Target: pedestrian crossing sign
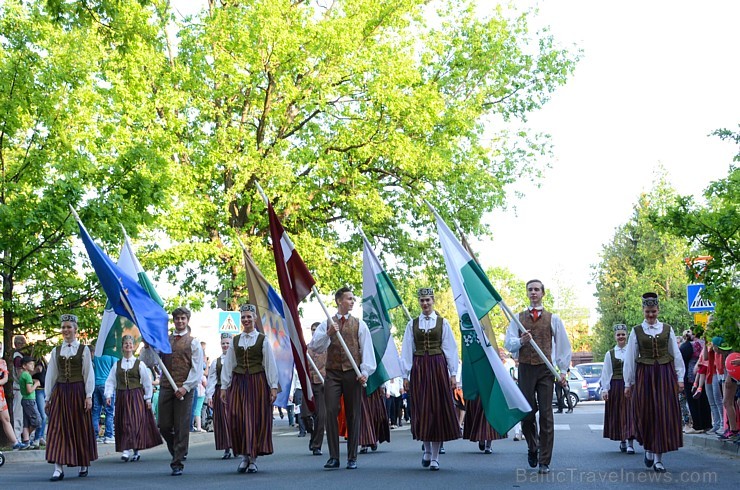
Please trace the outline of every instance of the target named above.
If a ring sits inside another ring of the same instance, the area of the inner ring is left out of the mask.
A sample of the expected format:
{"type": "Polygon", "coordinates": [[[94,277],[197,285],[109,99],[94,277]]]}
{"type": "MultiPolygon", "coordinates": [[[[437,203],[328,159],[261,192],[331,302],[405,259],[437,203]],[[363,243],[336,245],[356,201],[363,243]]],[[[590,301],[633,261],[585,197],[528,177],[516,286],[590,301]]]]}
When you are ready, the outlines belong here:
{"type": "Polygon", "coordinates": [[[705,288],[705,284],[691,284],[687,286],[687,295],[688,311],[692,313],[710,311],[714,311],[715,305],[710,301],[702,297],[702,292],[705,288]]]}
{"type": "Polygon", "coordinates": [[[219,314],[219,333],[225,333],[236,334],[240,332],[239,326],[241,319],[240,312],[236,311],[220,311],[219,314]]]}

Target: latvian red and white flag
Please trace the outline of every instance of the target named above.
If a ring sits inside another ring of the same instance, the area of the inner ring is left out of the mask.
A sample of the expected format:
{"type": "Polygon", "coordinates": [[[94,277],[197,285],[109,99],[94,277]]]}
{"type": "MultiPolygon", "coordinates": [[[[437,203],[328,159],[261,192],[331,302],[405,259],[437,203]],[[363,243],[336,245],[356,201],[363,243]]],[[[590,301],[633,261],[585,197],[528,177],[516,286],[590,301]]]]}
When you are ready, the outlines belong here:
{"type": "MultiPolygon", "coordinates": [[[[282,226],[271,203],[268,203],[269,223],[279,287],[283,302],[287,331],[290,337],[296,370],[310,409],[314,410],[313,402],[314,397],[308,372],[309,365],[306,352],[306,344],[303,338],[300,319],[298,311],[298,304],[307,297],[315,283],[314,279],[282,226]]],[[[284,391],[291,387],[282,387],[284,391]]]]}

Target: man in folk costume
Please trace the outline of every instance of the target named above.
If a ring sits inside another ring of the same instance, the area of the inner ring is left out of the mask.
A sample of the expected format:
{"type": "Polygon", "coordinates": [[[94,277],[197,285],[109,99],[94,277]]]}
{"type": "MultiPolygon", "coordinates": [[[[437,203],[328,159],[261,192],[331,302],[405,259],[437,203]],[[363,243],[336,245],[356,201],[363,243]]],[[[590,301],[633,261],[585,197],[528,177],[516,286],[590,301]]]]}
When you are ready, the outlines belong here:
{"type": "Polygon", "coordinates": [[[421,464],[433,471],[439,470],[438,456],[443,442],[460,438],[460,432],[452,394],[457,384],[456,377],[459,366],[459,359],[457,347],[450,324],[434,310],[434,291],[430,288],[421,288],[418,292],[418,299],[422,311],[420,316],[408,322],[403,338],[401,359],[405,390],[409,393],[413,400],[411,407],[411,431],[414,439],[423,441],[424,451],[421,464]]]}
{"type": "Polygon", "coordinates": [[[620,441],[619,451],[629,454],[635,454],[634,443],[636,435],[634,405],[633,400],[624,398],[624,381],[623,370],[627,347],[627,326],[623,324],[618,324],[613,327],[617,344],[605,354],[604,363],[600,380],[602,397],[605,402],[603,437],[615,441],[620,441]]]}
{"type": "MultiPolygon", "coordinates": [[[[314,395],[314,401],[315,409],[313,415],[314,421],[313,426],[313,430],[309,444],[309,450],[311,450],[313,455],[322,456],[321,448],[323,443],[326,424],[326,410],[324,389],[324,385],[321,379],[326,377],[326,352],[320,353],[309,348],[308,353],[313,360],[319,372],[317,375],[312,366],[310,369],[312,390],[314,395]]],[[[316,322],[311,325],[312,337],[320,323],[316,322]]]]}
{"type": "Polygon", "coordinates": [[[64,478],[63,466],[79,466],[79,477],[87,477],[90,463],[98,458],[97,447],[91,424],[92,395],[95,387],[91,350],[77,340],[78,318],[71,314],[65,314],[60,317],[63,343],[52,350],[45,380],[46,402],[45,410],[49,416],[46,455],[47,461],[56,465],[50,481],[58,481],[64,478]]]}
{"type": "Polygon", "coordinates": [[[124,462],[140,460],[139,450],[152,448],[162,444],[162,439],[157,427],[151,408],[151,400],[153,393],[153,384],[148,368],[134,356],[134,338],[130,335],[123,335],[122,340],[123,357],[115,363],[106,380],[104,392],[105,402],[108,406],[115,404],[115,446],[117,452],[122,452],[121,458],[124,462]]]}
{"type": "Polygon", "coordinates": [[[240,307],[242,332],[234,337],[225,357],[221,375],[221,399],[228,405],[230,440],[234,453],[242,456],[242,460],[236,470],[240,473],[257,473],[256,461],[258,456],[273,454],[272,433],[272,405],[277,396],[278,386],[278,374],[276,362],[270,343],[263,334],[256,330],[256,306],[249,304],[245,304],[240,307]]]}
{"type": "Polygon", "coordinates": [[[360,428],[363,386],[376,369],[376,364],[371,335],[368,327],[363,320],[350,315],[356,300],[350,288],[342,287],[334,294],[338,311],[334,317],[321,323],[317,328],[309,347],[313,352],[327,352],[325,385],[326,423],[327,440],[331,456],[324,467],[330,469],[339,468],[339,431],[337,419],[340,407],[340,397],[344,397],[348,429],[348,441],[347,446],[348,456],[347,469],[356,469],[360,428]],[[362,375],[357,376],[348,357],[337,337],[336,333],[340,333],[362,375]]]}
{"type": "Polygon", "coordinates": [[[552,407],[552,400],[555,380],[553,374],[529,342],[533,339],[547,358],[552,360],[560,370],[560,378],[558,382],[563,386],[567,384],[566,373],[570,364],[572,352],[569,340],[563,323],[559,316],[544,309],[542,303],[545,293],[545,288],[541,280],[533,279],[526,283],[527,294],[530,301],[530,307],[518,315],[519,322],[524,326],[526,333],[521,333],[515,320],[511,321],[506,333],[505,346],[519,361],[519,387],[532,408],[532,412],[522,421],[522,430],[528,445],[528,463],[533,469],[539,462],[539,474],[549,474],[554,438],[554,417],[552,407]],[[536,414],[539,409],[539,431],[536,422],[536,414]]]}
{"type": "Polygon", "coordinates": [[[220,396],[221,388],[221,375],[226,354],[231,344],[231,334],[225,332],[221,334],[220,346],[222,350],[222,354],[212,362],[209,368],[206,395],[208,406],[213,409],[213,426],[214,438],[216,449],[224,451],[222,459],[227,459],[231,458],[231,446],[228,425],[228,416],[227,405],[222,401],[220,396]]]}
{"type": "MultiPolygon", "coordinates": [[[[172,354],[161,354],[162,362],[171,375],[178,388],[172,386],[166,376],[161,377],[158,403],[159,431],[166,442],[172,458],[170,465],[173,477],[183,475],[184,463],[188,452],[190,428],[190,416],[192,411],[193,393],[202,378],[204,357],[199,340],[190,334],[189,322],[191,314],[186,307],[178,307],[172,313],[175,330],[169,337],[172,354]]],[[[158,357],[146,344],[139,357],[150,367],[158,364],[158,357]]]]}

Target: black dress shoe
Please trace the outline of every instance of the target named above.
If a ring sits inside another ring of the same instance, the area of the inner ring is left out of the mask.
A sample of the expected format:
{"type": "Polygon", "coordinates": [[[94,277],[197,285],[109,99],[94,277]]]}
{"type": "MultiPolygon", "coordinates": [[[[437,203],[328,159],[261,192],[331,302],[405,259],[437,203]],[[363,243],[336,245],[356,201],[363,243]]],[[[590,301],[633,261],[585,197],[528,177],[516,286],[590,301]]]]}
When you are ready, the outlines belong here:
{"type": "Polygon", "coordinates": [[[378,447],[378,445],[376,444],[374,444],[370,446],[371,451],[377,451],[378,447]]]}
{"type": "Polygon", "coordinates": [[[654,461],[650,459],[647,458],[647,454],[645,454],[644,459],[644,463],[647,468],[651,468],[653,465],[654,461]]]}
{"type": "Polygon", "coordinates": [[[484,451],[485,449],[485,443],[483,441],[479,441],[478,444],[479,449],[480,451],[484,451]]]}
{"type": "Polygon", "coordinates": [[[558,409],[555,413],[562,414],[563,412],[563,410],[562,409],[558,409]]]}
{"type": "Polygon", "coordinates": [[[573,409],[569,409],[565,412],[569,414],[572,413],[573,413],[573,409]]]}
{"type": "Polygon", "coordinates": [[[348,460],[347,464],[346,469],[357,469],[357,464],[356,460],[348,460]]]}
{"type": "Polygon", "coordinates": [[[550,470],[549,465],[545,464],[541,464],[539,467],[539,469],[538,473],[541,474],[546,474],[550,473],[550,470]]]}
{"type": "Polygon", "coordinates": [[[63,480],[64,478],[64,473],[62,472],[57,475],[56,474],[51,477],[50,480],[51,481],[53,482],[63,480]]]}
{"type": "Polygon", "coordinates": [[[240,473],[246,473],[249,463],[246,461],[241,461],[237,468],[237,472],[240,473]]]}
{"type": "Polygon", "coordinates": [[[426,468],[430,466],[431,460],[425,460],[423,457],[421,464],[423,465],[421,466],[426,468]]]}
{"type": "Polygon", "coordinates": [[[654,464],[653,468],[655,472],[661,473],[665,473],[667,471],[666,470],[662,462],[658,462],[654,464]]]}
{"type": "Polygon", "coordinates": [[[368,447],[366,446],[362,446],[359,452],[362,454],[366,454],[368,451],[368,447]]]}
{"type": "Polygon", "coordinates": [[[225,452],[222,457],[221,459],[223,460],[230,459],[231,457],[231,453],[229,452],[225,452]]]}
{"type": "Polygon", "coordinates": [[[339,468],[340,464],[339,460],[335,458],[330,458],[324,466],[324,468],[329,469],[335,469],[339,468]]]}
{"type": "Polygon", "coordinates": [[[439,450],[439,454],[446,454],[446,451],[443,445],[442,445],[439,450]]]}
{"type": "Polygon", "coordinates": [[[172,471],[171,476],[181,476],[183,473],[183,468],[173,468],[172,471]]]}
{"type": "Polygon", "coordinates": [[[313,449],[312,452],[313,455],[318,456],[322,455],[322,453],[321,449],[316,448],[318,449],[313,449]]]}
{"type": "Polygon", "coordinates": [[[78,476],[81,477],[87,477],[88,475],[88,469],[83,470],[79,471],[78,476]]]}
{"type": "Polygon", "coordinates": [[[626,442],[622,441],[621,443],[620,441],[620,447],[619,445],[620,452],[625,453],[626,453],[627,447],[627,446],[626,442]]]}
{"type": "Polygon", "coordinates": [[[538,451],[528,451],[528,463],[530,467],[534,468],[537,466],[538,460],[538,451]]]}

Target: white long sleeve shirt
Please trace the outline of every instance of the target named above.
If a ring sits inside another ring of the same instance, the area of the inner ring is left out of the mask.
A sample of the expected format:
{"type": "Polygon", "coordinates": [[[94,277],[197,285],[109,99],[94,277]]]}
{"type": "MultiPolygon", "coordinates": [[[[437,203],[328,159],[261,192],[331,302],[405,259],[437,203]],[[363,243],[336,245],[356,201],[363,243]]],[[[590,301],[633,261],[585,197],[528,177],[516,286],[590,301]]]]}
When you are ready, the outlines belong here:
{"type": "MultiPolygon", "coordinates": [[[[359,319],[358,341],[361,358],[361,362],[358,367],[363,376],[368,377],[374,373],[377,367],[372,341],[371,334],[367,325],[362,319],[359,319]]],[[[331,342],[331,337],[327,335],[327,322],[325,319],[317,328],[308,347],[318,353],[326,352],[331,342]]],[[[336,314],[338,319],[345,318],[345,320],[349,318],[349,314],[342,315],[336,314]]]]}
{"type": "MultiPolygon", "coordinates": [[[[604,393],[609,391],[613,372],[613,368],[611,360],[611,351],[607,351],[605,355],[600,382],[601,387],[600,392],[604,393]]],[[[614,349],[616,358],[624,362],[626,356],[627,344],[623,347],[615,346],[614,349]]]]}
{"type": "MultiPolygon", "coordinates": [[[[565,373],[570,366],[572,352],[570,342],[564,325],[558,314],[552,314],[551,327],[553,336],[552,353],[552,362],[559,368],[561,372],[565,373]]],[[[517,358],[522,345],[519,335],[519,329],[516,320],[512,320],[506,332],[505,341],[505,348],[512,353],[512,357],[517,358]]],[[[531,311],[534,307],[529,307],[527,311],[531,311]]],[[[542,307],[536,308],[542,310],[542,307]]]]}
{"type": "Polygon", "coordinates": [[[212,361],[209,368],[207,381],[206,392],[206,400],[212,400],[217,382],[221,382],[217,379],[217,370],[216,368],[218,359],[220,358],[222,363],[222,371],[225,361],[226,355],[222,354],[220,357],[212,361]]]}
{"type": "MultiPolygon", "coordinates": [[[[79,348],[83,348],[82,371],[86,397],[91,398],[95,388],[95,378],[92,363],[92,358],[90,354],[90,349],[80,344],[79,340],[75,340],[71,343],[64,342],[61,346],[61,355],[65,357],[71,357],[76,355],[79,348]]],[[[50,360],[48,364],[45,382],[45,391],[47,403],[50,400],[55,386],[56,385],[59,372],[59,367],[57,364],[57,351],[60,347],[58,346],[51,350],[50,360]]]]}
{"type": "MultiPolygon", "coordinates": [[[[635,381],[637,359],[639,355],[639,348],[635,329],[632,330],[628,339],[626,352],[624,362],[624,375],[625,387],[630,387],[634,385],[635,381]]],[[[668,328],[669,333],[668,348],[669,352],[673,357],[674,368],[677,374],[678,381],[682,383],[685,373],[685,368],[682,356],[679,349],[674,332],[668,328]]],[[[643,321],[642,326],[644,331],[648,336],[653,337],[663,332],[665,327],[663,323],[658,321],[653,325],[648,325],[646,321],[643,321]]]]}
{"type": "MultiPolygon", "coordinates": [[[[278,374],[276,362],[274,356],[269,340],[265,337],[262,345],[263,365],[268,383],[271,389],[277,389],[278,385],[278,374]]],[[[224,391],[229,388],[232,380],[234,368],[238,365],[232,339],[232,343],[229,347],[224,359],[221,374],[221,389],[224,391]]],[[[245,349],[255,345],[259,335],[257,329],[249,333],[242,332],[239,337],[238,345],[245,349]]]]}
{"type": "MultiPolygon", "coordinates": [[[[443,318],[442,325],[442,343],[441,347],[446,359],[450,376],[456,376],[458,371],[459,359],[457,347],[451,327],[447,319],[443,318]]],[[[416,349],[415,344],[413,330],[413,319],[407,323],[402,344],[401,362],[401,366],[404,379],[409,379],[412,370],[414,353],[416,349]]],[[[436,312],[432,312],[428,317],[423,314],[419,316],[419,328],[425,332],[432,329],[436,326],[437,316],[436,312]]]]}
{"type": "MultiPolygon", "coordinates": [[[[140,379],[144,392],[144,400],[151,400],[153,392],[152,380],[147,367],[144,362],[139,362],[139,373],[140,379]]],[[[117,388],[117,375],[118,363],[115,363],[106,380],[104,393],[106,398],[112,398],[117,388]]],[[[132,369],[137,359],[133,356],[129,358],[121,358],[121,367],[124,371],[128,371],[132,369]]]]}
{"type": "MultiPolygon", "coordinates": [[[[182,386],[188,392],[192,391],[200,384],[203,373],[204,353],[201,347],[200,342],[197,338],[192,337],[191,344],[192,359],[191,366],[187,377],[182,386]]],[[[150,348],[145,348],[141,350],[139,358],[149,366],[152,367],[157,365],[161,365],[159,356],[150,348]]],[[[183,332],[175,332],[174,336],[182,336],[187,334],[187,330],[183,332]]]]}

